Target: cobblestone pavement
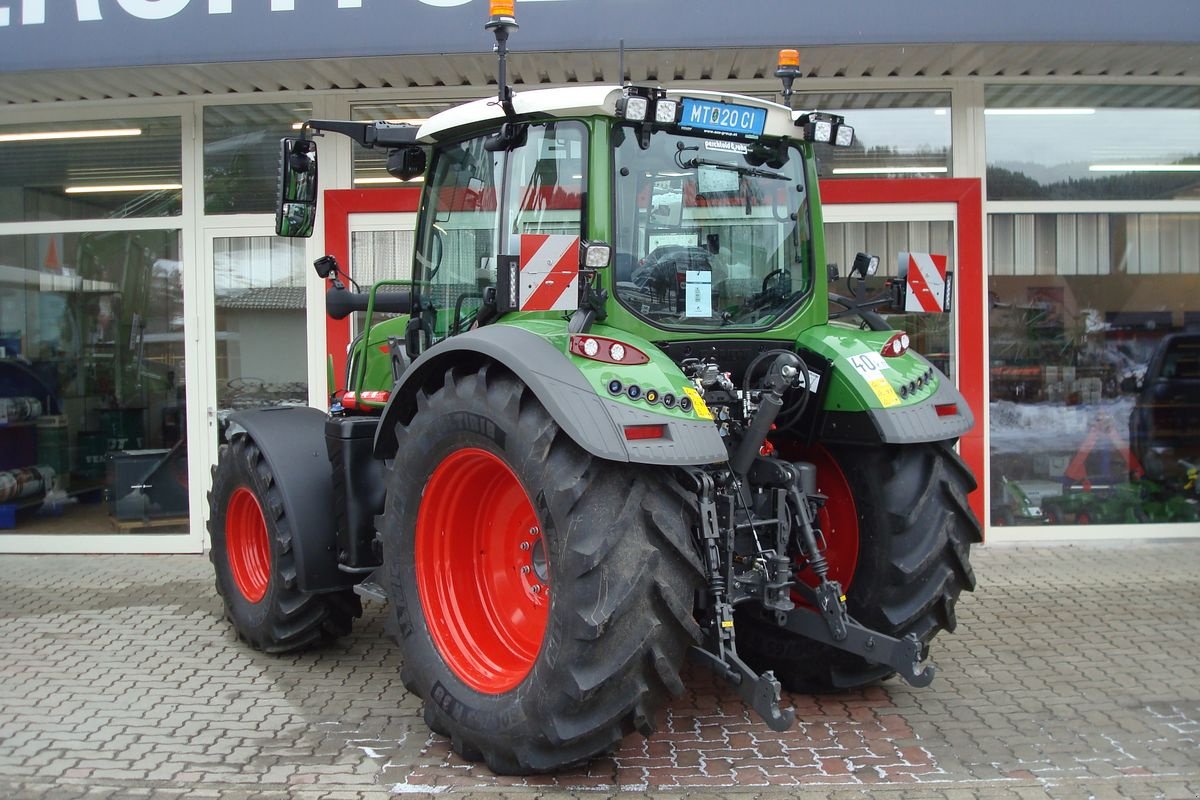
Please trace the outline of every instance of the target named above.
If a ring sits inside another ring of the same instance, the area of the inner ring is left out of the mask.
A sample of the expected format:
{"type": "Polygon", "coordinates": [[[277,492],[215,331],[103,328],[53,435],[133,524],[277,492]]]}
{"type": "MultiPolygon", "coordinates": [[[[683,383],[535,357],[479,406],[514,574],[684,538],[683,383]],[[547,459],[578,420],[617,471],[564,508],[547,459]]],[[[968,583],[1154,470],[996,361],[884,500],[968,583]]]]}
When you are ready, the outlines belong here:
{"type": "Polygon", "coordinates": [[[630,736],[616,754],[564,775],[523,779],[502,778],[458,759],[422,723],[419,702],[405,691],[398,678],[399,653],[383,632],[382,609],[370,603],[353,636],[318,652],[280,657],[259,654],[236,642],[220,615],[207,559],[199,556],[0,556],[0,798],[358,798],[443,792],[487,798],[636,792],[665,797],[747,797],[770,794],[827,797],[1039,798],[1196,797],[1200,795],[1200,580],[1200,540],[1116,545],[992,546],[975,551],[980,590],[959,602],[959,633],[938,637],[933,654],[940,673],[930,688],[914,689],[894,680],[867,690],[827,696],[788,696],[800,719],[793,730],[777,734],[749,714],[731,690],[693,669],[686,694],[668,708],[653,739],[630,736]]]}

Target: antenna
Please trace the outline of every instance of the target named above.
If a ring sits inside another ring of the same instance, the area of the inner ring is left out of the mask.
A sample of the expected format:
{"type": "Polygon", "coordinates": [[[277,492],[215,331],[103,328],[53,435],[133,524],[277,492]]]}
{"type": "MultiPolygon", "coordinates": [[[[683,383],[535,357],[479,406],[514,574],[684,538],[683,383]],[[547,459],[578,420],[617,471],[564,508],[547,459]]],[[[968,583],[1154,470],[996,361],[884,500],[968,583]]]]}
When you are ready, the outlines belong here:
{"type": "Polygon", "coordinates": [[[496,39],[495,51],[498,57],[498,99],[507,117],[511,119],[516,117],[512,102],[512,89],[508,86],[506,58],[507,54],[507,42],[511,31],[519,29],[514,14],[515,0],[491,0],[489,9],[490,13],[489,21],[485,25],[485,29],[493,31],[496,39]]]}
{"type": "Polygon", "coordinates": [[[626,83],[625,79],[624,56],[624,40],[623,38],[619,40],[618,58],[619,74],[619,82],[623,87],[626,83]]]}

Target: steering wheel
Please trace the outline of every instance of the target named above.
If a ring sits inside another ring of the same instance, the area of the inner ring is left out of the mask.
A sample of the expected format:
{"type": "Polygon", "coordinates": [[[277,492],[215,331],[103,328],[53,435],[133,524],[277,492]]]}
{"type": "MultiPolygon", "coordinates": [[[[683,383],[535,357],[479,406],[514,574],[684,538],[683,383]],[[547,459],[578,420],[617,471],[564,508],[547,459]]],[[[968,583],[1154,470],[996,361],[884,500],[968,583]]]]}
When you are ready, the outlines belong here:
{"type": "Polygon", "coordinates": [[[785,274],[787,270],[781,269],[775,269],[769,272],[764,276],[761,287],[761,293],[766,294],[768,290],[768,286],[772,279],[777,276],[781,276],[785,274]]]}
{"type": "Polygon", "coordinates": [[[634,270],[633,281],[641,288],[665,289],[674,287],[678,274],[685,271],[712,271],[711,256],[708,250],[695,246],[670,244],[658,246],[650,252],[639,267],[634,270]]]}

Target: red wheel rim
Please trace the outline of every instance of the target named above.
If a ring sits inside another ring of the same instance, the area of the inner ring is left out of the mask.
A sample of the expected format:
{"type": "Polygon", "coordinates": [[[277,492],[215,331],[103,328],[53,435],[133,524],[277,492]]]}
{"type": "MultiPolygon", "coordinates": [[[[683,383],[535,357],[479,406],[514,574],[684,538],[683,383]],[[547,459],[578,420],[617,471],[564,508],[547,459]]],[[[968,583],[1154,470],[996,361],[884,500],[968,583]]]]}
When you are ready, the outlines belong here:
{"type": "MultiPolygon", "coordinates": [[[[857,507],[848,480],[837,462],[824,447],[818,446],[805,450],[799,459],[814,464],[817,470],[817,491],[828,498],[818,513],[817,523],[826,540],[824,554],[829,566],[828,578],[839,582],[844,592],[849,589],[856,569],[859,551],[859,531],[857,507]]],[[[801,581],[815,588],[819,582],[811,568],[806,568],[797,574],[801,581]]]]}
{"type": "Polygon", "coordinates": [[[253,492],[245,487],[238,487],[230,498],[226,513],[226,543],[229,561],[235,584],[243,596],[252,603],[257,603],[265,596],[270,578],[270,548],[265,520],[259,501],[253,492]]]}
{"type": "Polygon", "coordinates": [[[526,491],[510,467],[495,454],[477,447],[457,450],[438,465],[425,486],[416,525],[415,562],[418,592],[432,639],[446,664],[464,684],[482,693],[499,694],[515,688],[529,673],[541,648],[550,607],[548,563],[539,520],[526,491]]]}

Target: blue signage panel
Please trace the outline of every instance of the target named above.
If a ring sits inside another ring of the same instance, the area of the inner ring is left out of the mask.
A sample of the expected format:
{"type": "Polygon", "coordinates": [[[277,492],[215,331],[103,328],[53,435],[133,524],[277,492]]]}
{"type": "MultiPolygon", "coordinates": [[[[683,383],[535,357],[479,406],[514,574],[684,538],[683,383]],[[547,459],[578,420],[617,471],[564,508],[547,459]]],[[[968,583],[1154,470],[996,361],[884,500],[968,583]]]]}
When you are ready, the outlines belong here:
{"type": "MultiPolygon", "coordinates": [[[[517,51],[615,50],[621,38],[629,49],[645,49],[937,43],[1056,42],[1200,43],[1196,0],[1056,0],[1007,0],[1003,3],[964,3],[960,0],[850,0],[838,3],[797,3],[793,0],[755,0],[749,4],[714,0],[517,0],[515,10],[521,27],[510,45],[517,51]]],[[[55,69],[441,53],[487,53],[492,39],[482,28],[488,13],[487,0],[0,0],[0,72],[55,69]]]]}
{"type": "Polygon", "coordinates": [[[682,102],[682,110],[679,125],[684,128],[745,136],[761,136],[765,125],[766,113],[764,109],[740,105],[685,98],[682,102]]]}

